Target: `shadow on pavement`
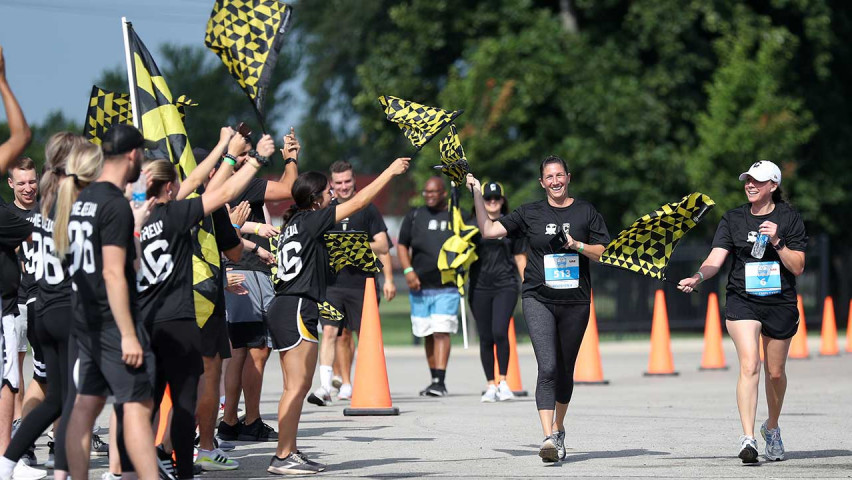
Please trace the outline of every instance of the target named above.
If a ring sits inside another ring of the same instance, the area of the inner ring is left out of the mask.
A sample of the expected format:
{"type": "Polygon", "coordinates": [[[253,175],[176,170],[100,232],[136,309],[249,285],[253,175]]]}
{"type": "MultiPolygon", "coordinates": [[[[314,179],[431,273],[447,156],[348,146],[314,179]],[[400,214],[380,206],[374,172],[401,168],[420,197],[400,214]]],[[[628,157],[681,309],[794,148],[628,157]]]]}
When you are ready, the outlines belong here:
{"type": "MultiPolygon", "coordinates": [[[[830,449],[826,450],[802,451],[789,451],[785,453],[785,460],[792,460],[811,459],[824,458],[845,457],[852,456],[852,450],[847,450],[830,449]]],[[[678,457],[667,457],[668,460],[688,460],[692,459],[711,460],[717,460],[736,459],[736,455],[711,456],[700,456],[678,457]]],[[[766,461],[762,453],[759,456],[761,463],[773,464],[777,463],[782,464],[785,462],[780,462],[766,461]]]]}
{"type": "MultiPolygon", "coordinates": [[[[361,469],[369,467],[393,464],[416,462],[420,460],[416,458],[386,458],[382,459],[370,459],[347,461],[328,465],[325,475],[333,475],[338,472],[361,469]]],[[[387,475],[393,478],[397,478],[404,477],[404,474],[396,473],[387,475]]],[[[421,477],[422,473],[415,474],[413,472],[410,476],[421,477]]],[[[370,477],[379,477],[382,475],[371,474],[370,477]]]]}
{"type": "MultiPolygon", "coordinates": [[[[603,451],[586,452],[580,453],[569,450],[565,461],[559,463],[576,463],[592,459],[613,458],[622,458],[652,455],[670,455],[670,452],[653,451],[645,449],[627,449],[623,450],[603,451]]],[[[538,446],[532,446],[531,448],[523,450],[503,449],[494,449],[493,451],[519,457],[524,456],[536,456],[538,452],[538,446]]]]}

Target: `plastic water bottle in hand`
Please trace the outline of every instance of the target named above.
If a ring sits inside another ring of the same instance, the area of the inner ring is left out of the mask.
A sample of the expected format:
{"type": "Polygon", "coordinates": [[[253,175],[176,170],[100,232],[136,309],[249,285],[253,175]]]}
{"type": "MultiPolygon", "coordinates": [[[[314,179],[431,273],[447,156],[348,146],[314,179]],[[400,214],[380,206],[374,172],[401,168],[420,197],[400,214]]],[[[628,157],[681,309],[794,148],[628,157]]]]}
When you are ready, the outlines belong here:
{"type": "Polygon", "coordinates": [[[146,202],[147,198],[146,194],[147,186],[147,176],[145,172],[141,171],[138,178],[136,182],[133,183],[132,192],[132,204],[134,208],[138,208],[146,202]]]}
{"type": "Polygon", "coordinates": [[[753,246],[751,253],[752,256],[757,259],[762,259],[764,255],[765,249],[768,242],[768,235],[764,234],[759,234],[756,239],[753,246]]]}

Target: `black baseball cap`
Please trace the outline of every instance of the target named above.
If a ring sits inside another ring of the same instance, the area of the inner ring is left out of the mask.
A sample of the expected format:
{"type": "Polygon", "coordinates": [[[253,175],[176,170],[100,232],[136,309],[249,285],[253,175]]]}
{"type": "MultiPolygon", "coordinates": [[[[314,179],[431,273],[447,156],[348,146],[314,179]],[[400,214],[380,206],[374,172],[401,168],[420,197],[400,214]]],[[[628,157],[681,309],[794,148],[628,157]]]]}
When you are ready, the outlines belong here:
{"type": "Polygon", "coordinates": [[[102,149],[105,155],[109,156],[122,154],[137,149],[135,148],[157,149],[157,143],[144,138],[142,134],[136,127],[126,124],[118,124],[111,127],[104,135],[102,142],[102,149]]]}
{"type": "Polygon", "coordinates": [[[482,185],[482,194],[484,199],[495,198],[502,198],[504,195],[504,191],[502,185],[497,182],[493,181],[482,185]]]}

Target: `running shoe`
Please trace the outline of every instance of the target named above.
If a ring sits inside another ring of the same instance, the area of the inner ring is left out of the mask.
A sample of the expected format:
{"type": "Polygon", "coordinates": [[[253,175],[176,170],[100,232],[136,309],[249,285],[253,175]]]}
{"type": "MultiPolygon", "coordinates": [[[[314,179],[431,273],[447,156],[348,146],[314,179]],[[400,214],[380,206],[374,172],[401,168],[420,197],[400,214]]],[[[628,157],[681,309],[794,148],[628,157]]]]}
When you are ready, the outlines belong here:
{"type": "Polygon", "coordinates": [[[343,400],[351,400],[353,391],[351,384],[344,384],[340,387],[338,395],[338,399],[343,400]]]}
{"type": "Polygon", "coordinates": [[[122,474],[116,475],[111,472],[106,472],[101,475],[101,480],[121,480],[122,476],[120,475],[122,474]]]}
{"type": "Polygon", "coordinates": [[[48,454],[48,458],[44,464],[44,467],[48,469],[53,469],[55,464],[54,443],[52,440],[47,442],[47,445],[49,450],[48,454]]]}
{"type": "Polygon", "coordinates": [[[426,394],[427,396],[440,397],[447,396],[448,394],[446,387],[443,383],[434,383],[427,389],[426,394]]]}
{"type": "Polygon", "coordinates": [[[777,461],[783,460],[785,451],[781,438],[780,425],[774,429],[767,429],[766,425],[768,420],[762,424],[760,431],[766,443],[765,448],[765,456],[768,460],[777,461]]]}
{"type": "Polygon", "coordinates": [[[555,435],[550,435],[545,438],[540,448],[539,455],[543,462],[548,463],[553,463],[559,461],[559,456],[556,442],[555,435]]]}
{"type": "Polygon", "coordinates": [[[265,442],[278,442],[278,434],[272,427],[266,424],[259,418],[250,424],[244,424],[237,440],[242,441],[265,442]]]}
{"type": "Polygon", "coordinates": [[[332,401],[330,393],[323,387],[320,387],[313,392],[307,397],[307,401],[312,404],[319,406],[330,406],[332,401]]]}
{"type": "Polygon", "coordinates": [[[489,384],[487,389],[481,398],[481,403],[493,403],[497,402],[498,387],[493,384],[489,384]]]}
{"type": "Polygon", "coordinates": [[[559,460],[563,460],[566,458],[565,437],[565,431],[561,431],[557,430],[553,435],[555,439],[556,446],[558,454],[559,460]]]}
{"type": "Polygon", "coordinates": [[[509,387],[505,380],[504,380],[499,383],[497,394],[497,399],[500,401],[505,401],[514,399],[515,395],[509,387]]]}
{"type": "Polygon", "coordinates": [[[176,466],[173,458],[171,454],[165,451],[162,445],[158,445],[156,449],[158,464],[158,468],[159,478],[162,480],[177,480],[176,466]]]}
{"type": "Polygon", "coordinates": [[[758,462],[758,454],[756,442],[753,437],[742,435],[740,438],[740,450],[738,456],[744,464],[754,464],[758,462]]]}
{"type": "Polygon", "coordinates": [[[199,449],[197,457],[195,461],[195,465],[200,466],[203,470],[212,471],[236,470],[241,465],[235,460],[229,458],[225,453],[218,449],[215,449],[211,451],[199,449]]]}
{"type": "Polygon", "coordinates": [[[13,470],[12,478],[16,480],[38,480],[47,477],[47,471],[33,468],[25,464],[22,459],[17,462],[13,470]]]}
{"type": "Polygon", "coordinates": [[[91,438],[91,456],[109,456],[109,445],[103,442],[98,434],[93,434],[91,438]]]}
{"type": "Polygon", "coordinates": [[[420,396],[427,396],[428,394],[429,389],[433,387],[436,384],[434,383],[430,383],[426,388],[422,389],[419,393],[420,396]]]}
{"type": "Polygon", "coordinates": [[[22,455],[21,460],[23,460],[25,464],[31,467],[35,467],[38,464],[35,453],[35,446],[33,445],[22,455]]]}
{"type": "Polygon", "coordinates": [[[303,453],[299,450],[298,451],[297,449],[296,454],[298,456],[308,464],[317,467],[320,471],[324,471],[326,469],[326,465],[311,460],[303,453]]]}
{"type": "Polygon", "coordinates": [[[339,389],[340,389],[343,384],[343,381],[341,376],[334,375],[332,378],[331,383],[332,387],[339,389]]]}
{"type": "Polygon", "coordinates": [[[242,428],[244,428],[244,424],[239,421],[234,425],[229,425],[223,420],[219,422],[216,436],[223,440],[232,441],[236,441],[241,433],[242,428]]]}
{"type": "Polygon", "coordinates": [[[319,466],[309,464],[306,459],[294,452],[288,455],[284,458],[273,456],[267,471],[270,473],[282,475],[294,475],[315,474],[322,471],[319,466]]]}

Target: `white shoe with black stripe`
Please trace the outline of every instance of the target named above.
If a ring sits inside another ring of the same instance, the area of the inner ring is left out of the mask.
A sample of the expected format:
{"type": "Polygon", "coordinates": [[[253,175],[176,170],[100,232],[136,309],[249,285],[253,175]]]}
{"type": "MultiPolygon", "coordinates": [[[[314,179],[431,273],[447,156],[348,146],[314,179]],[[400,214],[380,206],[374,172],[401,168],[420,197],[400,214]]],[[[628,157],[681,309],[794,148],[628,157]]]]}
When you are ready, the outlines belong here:
{"type": "Polygon", "coordinates": [[[270,473],[282,475],[296,475],[315,474],[324,470],[324,466],[321,466],[315,462],[311,462],[303,455],[296,452],[292,452],[284,458],[280,458],[276,456],[273,457],[267,470],[270,473]]]}

